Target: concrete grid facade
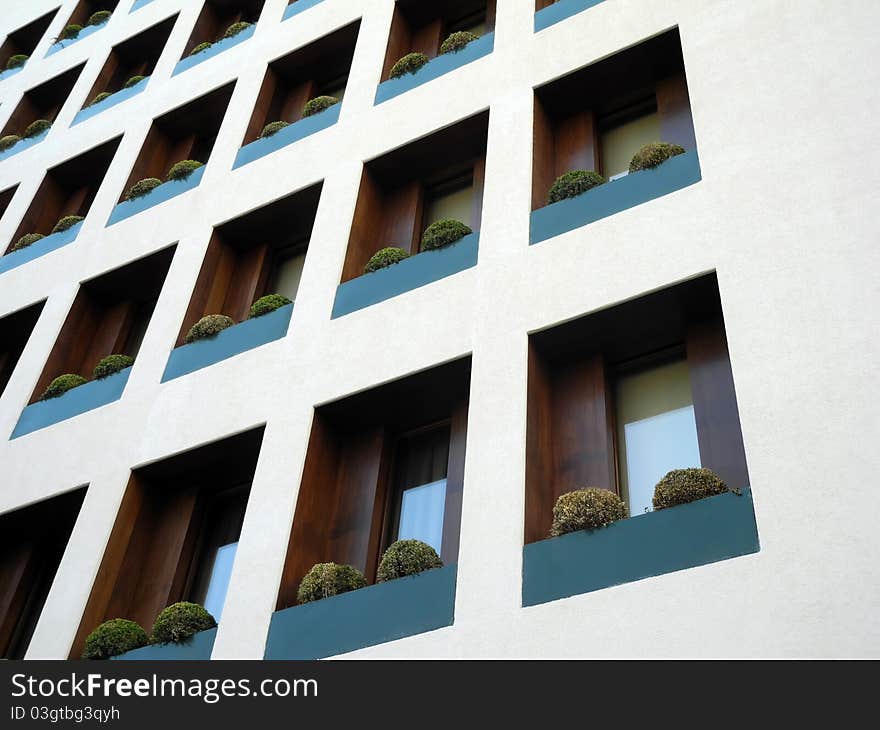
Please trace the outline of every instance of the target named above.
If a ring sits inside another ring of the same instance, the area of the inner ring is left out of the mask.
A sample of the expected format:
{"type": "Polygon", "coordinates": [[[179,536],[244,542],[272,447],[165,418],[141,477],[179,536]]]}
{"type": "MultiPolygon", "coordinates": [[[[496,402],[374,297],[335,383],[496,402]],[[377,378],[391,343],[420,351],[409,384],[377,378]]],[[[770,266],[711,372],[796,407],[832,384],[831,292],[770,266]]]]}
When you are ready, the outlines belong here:
{"type": "MultiPolygon", "coordinates": [[[[46,58],[44,54],[77,2],[65,0],[25,69],[0,85],[0,117],[5,121],[25,90],[82,62],[86,64],[45,142],[0,163],[0,191],[19,186],[0,223],[0,240],[11,240],[47,169],[121,134],[123,138],[75,243],[0,276],[0,317],[45,299],[45,307],[0,401],[0,513],[87,485],[86,497],[29,647],[27,658],[67,657],[132,469],[265,423],[265,432],[213,658],[261,658],[277,596],[315,407],[469,354],[473,357],[454,626],[355,652],[355,657],[862,656],[880,652],[876,607],[880,596],[877,469],[876,342],[878,222],[873,210],[880,168],[869,137],[880,111],[875,94],[880,72],[871,59],[880,12],[873,1],[849,0],[834,7],[815,1],[608,0],[536,34],[531,0],[498,0],[494,53],[375,107],[394,0],[327,0],[282,23],[287,0],[266,0],[253,38],[173,78],[202,1],[155,0],[133,14],[122,0],[105,30],[46,58]],[[524,609],[521,605],[528,334],[712,271],[717,272],[761,545],[756,554],[524,609]],[[529,247],[534,88],[676,26],[680,32],[703,180],[698,184],[529,247]],[[364,162],[486,109],[490,112],[479,260],[475,268],[381,303],[331,321],[364,162]],[[323,188],[289,333],[284,338],[188,376],[160,384],[214,226],[322,180],[323,188]],[[14,441],[8,441],[81,283],[177,242],[176,253],[122,399],[14,441]],[[361,26],[339,123],[240,169],[231,170],[268,62],[360,18],[361,26]],[[105,226],[154,118],[233,80],[236,85],[202,181],[196,189],[109,228],[105,226]],[[180,14],[145,92],[83,123],[70,128],[112,46],[175,13],[180,14]]],[[[20,0],[3,9],[3,29],[12,30],[58,5],[58,0],[20,0]]]]}

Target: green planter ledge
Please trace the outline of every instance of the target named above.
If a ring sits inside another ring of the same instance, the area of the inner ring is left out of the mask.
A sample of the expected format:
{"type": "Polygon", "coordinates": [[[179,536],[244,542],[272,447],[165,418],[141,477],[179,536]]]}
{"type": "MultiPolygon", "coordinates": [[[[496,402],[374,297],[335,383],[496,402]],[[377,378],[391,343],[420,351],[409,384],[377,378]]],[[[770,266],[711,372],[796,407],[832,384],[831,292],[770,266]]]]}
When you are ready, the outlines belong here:
{"type": "Polygon", "coordinates": [[[275,612],[271,620],[265,655],[269,660],[311,660],[334,656],[453,625],[457,566],[449,565],[413,576],[378,584],[332,597],[275,612]]]}
{"type": "Polygon", "coordinates": [[[111,658],[117,660],[209,660],[212,652],[217,630],[216,628],[199,632],[185,642],[145,646],[111,658]]]}
{"type": "Polygon", "coordinates": [[[593,531],[581,531],[525,545],[523,555],[522,606],[527,607],[634,581],[758,552],[760,548],[750,489],[740,495],[727,493],[679,506],[636,516],[593,531]]]}

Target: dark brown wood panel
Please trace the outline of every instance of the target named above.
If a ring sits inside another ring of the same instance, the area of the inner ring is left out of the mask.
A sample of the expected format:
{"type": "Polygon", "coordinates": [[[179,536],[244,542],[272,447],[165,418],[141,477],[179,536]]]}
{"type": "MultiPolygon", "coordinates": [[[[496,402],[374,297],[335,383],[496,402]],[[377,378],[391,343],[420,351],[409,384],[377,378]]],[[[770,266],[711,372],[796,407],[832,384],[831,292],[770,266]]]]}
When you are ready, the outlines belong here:
{"type": "Polygon", "coordinates": [[[25,92],[4,126],[0,136],[15,134],[21,135],[29,124],[39,119],[44,119],[53,122],[61,108],[65,103],[85,64],[83,63],[64,72],[36,86],[25,92]]]}
{"type": "Polygon", "coordinates": [[[656,86],[656,93],[658,116],[660,121],[662,137],[664,141],[681,145],[687,150],[692,150],[696,148],[695,134],[687,83],[684,72],[682,71],[659,81],[656,86]]]}

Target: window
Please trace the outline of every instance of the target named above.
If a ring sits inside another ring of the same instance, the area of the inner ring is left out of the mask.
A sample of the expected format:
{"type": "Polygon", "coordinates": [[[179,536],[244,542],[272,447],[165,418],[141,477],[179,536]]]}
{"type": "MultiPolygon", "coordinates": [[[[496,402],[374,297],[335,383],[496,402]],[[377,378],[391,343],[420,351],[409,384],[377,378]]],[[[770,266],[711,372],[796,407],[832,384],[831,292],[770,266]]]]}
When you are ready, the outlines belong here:
{"type": "Polygon", "coordinates": [[[296,300],[306,255],[307,241],[306,244],[298,246],[291,253],[279,255],[273,283],[270,289],[273,293],[281,294],[292,301],[296,300]]]}
{"type": "Polygon", "coordinates": [[[481,36],[487,32],[487,13],[483,10],[482,12],[472,13],[455,21],[449,23],[447,29],[447,35],[457,32],[471,32],[481,36]]]}
{"type": "Polygon", "coordinates": [[[463,176],[458,176],[428,188],[426,192],[426,201],[423,228],[443,219],[455,219],[471,226],[473,221],[472,211],[474,190],[473,175],[469,173],[463,176]]]}
{"type": "Polygon", "coordinates": [[[661,141],[662,135],[659,116],[656,111],[656,106],[652,100],[653,111],[643,113],[616,124],[612,122],[606,126],[600,122],[600,128],[605,127],[600,133],[599,145],[602,171],[605,177],[610,180],[625,176],[628,172],[630,162],[634,153],[647,143],[661,141]]]}

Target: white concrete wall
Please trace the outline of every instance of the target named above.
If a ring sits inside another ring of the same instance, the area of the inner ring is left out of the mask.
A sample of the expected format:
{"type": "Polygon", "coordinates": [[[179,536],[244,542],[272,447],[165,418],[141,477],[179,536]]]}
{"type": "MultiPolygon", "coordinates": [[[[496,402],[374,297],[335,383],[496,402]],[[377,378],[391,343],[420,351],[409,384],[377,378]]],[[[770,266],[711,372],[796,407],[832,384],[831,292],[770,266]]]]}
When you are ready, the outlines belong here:
{"type": "MultiPolygon", "coordinates": [[[[866,0],[610,0],[535,36],[532,0],[499,0],[494,54],[378,107],[373,107],[394,1],[330,0],[280,25],[287,0],[267,0],[253,39],[171,80],[201,2],[157,0],[131,16],[124,0],[105,30],[45,60],[42,56],[76,2],[67,0],[25,71],[0,84],[0,120],[5,122],[24,90],[84,60],[86,67],[45,142],[0,164],[0,191],[21,183],[0,224],[0,242],[9,241],[47,169],[124,131],[124,138],[76,243],[0,276],[0,317],[46,297],[46,307],[0,402],[0,511],[7,511],[88,483],[89,491],[27,655],[32,658],[67,656],[131,468],[266,422],[267,427],[214,657],[261,657],[285,555],[314,406],[471,352],[473,370],[455,626],[355,653],[362,657],[513,657],[877,655],[880,651],[880,560],[876,328],[878,305],[877,127],[880,72],[874,53],[880,5],[866,0]],[[523,522],[527,333],[712,270],[718,272],[762,548],[758,554],[527,609],[519,608],[523,522]],[[676,25],[680,27],[703,176],[699,184],[529,248],[533,87],[676,25]],[[479,266],[451,278],[337,320],[328,318],[342,267],[363,161],[488,107],[491,111],[479,266]],[[324,190],[288,337],[195,374],[161,385],[159,381],[182,320],[213,226],[323,178],[324,190]],[[125,393],[120,402],[13,441],[6,441],[27,401],[80,282],[177,241],[178,250],[125,393]],[[359,17],[364,18],[339,125],[232,173],[231,165],[247,125],[266,63],[359,17]],[[104,227],[154,117],[236,78],[238,84],[199,189],[108,229],[104,227]],[[70,130],[111,46],[178,11],[182,12],[146,92],[70,130]]],[[[4,3],[2,30],[17,28],[58,0],[16,0],[4,3]]]]}

